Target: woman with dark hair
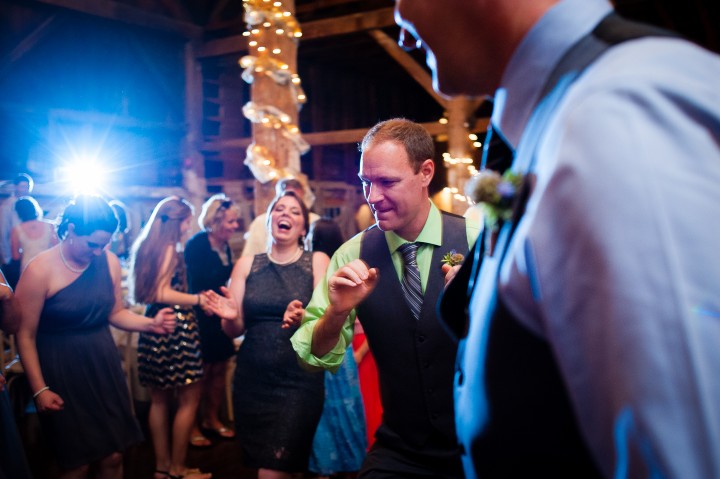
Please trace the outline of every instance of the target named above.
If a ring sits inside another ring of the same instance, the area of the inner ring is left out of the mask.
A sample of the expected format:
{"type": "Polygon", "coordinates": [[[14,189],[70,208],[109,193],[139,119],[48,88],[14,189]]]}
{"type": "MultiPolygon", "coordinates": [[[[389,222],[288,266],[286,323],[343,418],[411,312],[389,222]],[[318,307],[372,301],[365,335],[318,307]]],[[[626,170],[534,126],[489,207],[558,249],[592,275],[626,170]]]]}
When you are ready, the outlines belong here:
{"type": "Polygon", "coordinates": [[[116,215],[119,223],[118,228],[112,239],[110,246],[111,250],[123,261],[127,260],[130,253],[130,249],[131,243],[129,234],[131,229],[131,225],[129,220],[127,206],[122,202],[118,200],[111,200],[109,203],[116,215]]]}
{"type": "Polygon", "coordinates": [[[21,360],[31,388],[44,432],[56,454],[63,478],[85,478],[94,470],[96,477],[120,479],[123,475],[122,451],[142,439],[140,428],[132,412],[129,393],[117,351],[107,323],[122,329],[165,334],[175,328],[175,319],[171,309],[161,309],[151,318],[135,314],[123,307],[120,284],[121,270],[117,257],[105,250],[117,226],[117,219],[106,201],[96,196],[80,196],[65,208],[57,232],[62,243],[41,253],[27,266],[18,284],[16,296],[23,313],[17,339],[21,360]]]}
{"type": "Polygon", "coordinates": [[[131,249],[130,295],[134,302],[148,305],[147,314],[171,305],[175,308],[178,326],[169,336],[142,332],[138,341],[138,371],[140,383],[150,389],[151,401],[149,421],[156,461],[155,479],[180,478],[207,479],[212,476],[187,467],[185,462],[189,440],[200,398],[203,366],[200,348],[200,338],[193,308],[204,304],[204,295],[187,293],[185,264],[182,253],[183,239],[190,230],[193,213],[191,205],[181,198],[173,196],[160,200],[131,249]],[[170,420],[171,403],[176,396],[178,403],[171,426],[170,420]]]}
{"type": "Polygon", "coordinates": [[[43,220],[43,212],[36,200],[28,195],[17,199],[14,206],[16,212],[21,222],[11,230],[11,252],[13,261],[20,261],[20,271],[22,272],[29,261],[43,251],[59,243],[55,234],[53,225],[43,220]]]}
{"type": "Polygon", "coordinates": [[[311,253],[303,249],[303,239],[308,230],[308,212],[306,206],[294,193],[287,191],[274,198],[268,209],[267,224],[271,245],[268,253],[241,257],[233,269],[229,290],[223,287],[224,298],[211,291],[208,296],[210,308],[221,317],[223,330],[232,338],[244,333],[245,337],[236,357],[236,367],[233,385],[233,400],[236,423],[236,434],[240,441],[246,466],[258,469],[258,479],[291,478],[292,474],[306,471],[314,433],[322,411],[323,397],[323,375],[304,371],[299,365],[289,340],[296,327],[284,327],[283,317],[288,303],[296,299],[307,304],[317,283],[324,275],[330,258],[323,253],[311,253]]]}
{"type": "MultiPolygon", "coordinates": [[[[184,253],[187,269],[189,292],[195,293],[207,290],[213,290],[219,293],[221,287],[227,284],[233,265],[233,259],[229,241],[233,234],[237,232],[240,211],[237,205],[223,194],[217,194],[208,199],[203,205],[198,221],[201,230],[187,242],[184,253]]],[[[228,361],[235,353],[234,340],[223,333],[219,317],[211,313],[206,313],[200,308],[196,308],[200,334],[204,371],[202,399],[204,403],[200,415],[202,419],[200,423],[203,429],[223,438],[233,438],[235,433],[221,422],[219,415],[226,388],[226,376],[228,361]]],[[[209,446],[210,442],[196,425],[191,435],[190,444],[196,446],[209,446]]]]}

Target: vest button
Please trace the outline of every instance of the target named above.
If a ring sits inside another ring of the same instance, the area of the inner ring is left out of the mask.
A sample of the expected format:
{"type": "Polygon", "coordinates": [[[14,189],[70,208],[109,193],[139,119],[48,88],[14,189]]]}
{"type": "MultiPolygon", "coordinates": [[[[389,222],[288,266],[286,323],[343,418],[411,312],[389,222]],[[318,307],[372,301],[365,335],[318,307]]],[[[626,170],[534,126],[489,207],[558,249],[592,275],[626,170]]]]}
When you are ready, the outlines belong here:
{"type": "Polygon", "coordinates": [[[425,337],[424,335],[421,335],[417,337],[418,341],[419,342],[421,343],[424,342],[426,338],[425,337]]]}

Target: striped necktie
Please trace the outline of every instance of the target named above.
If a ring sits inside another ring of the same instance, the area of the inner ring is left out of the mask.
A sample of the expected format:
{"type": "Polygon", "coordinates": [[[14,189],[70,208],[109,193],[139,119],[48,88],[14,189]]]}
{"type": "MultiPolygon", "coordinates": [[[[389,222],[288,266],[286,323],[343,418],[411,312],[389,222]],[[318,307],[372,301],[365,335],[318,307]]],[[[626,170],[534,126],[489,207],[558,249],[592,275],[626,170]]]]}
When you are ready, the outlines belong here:
{"type": "Polygon", "coordinates": [[[405,297],[407,303],[415,319],[419,319],[423,298],[420,275],[417,262],[417,253],[418,245],[415,243],[405,243],[397,249],[402,254],[404,262],[404,270],[403,279],[401,284],[405,297]]]}

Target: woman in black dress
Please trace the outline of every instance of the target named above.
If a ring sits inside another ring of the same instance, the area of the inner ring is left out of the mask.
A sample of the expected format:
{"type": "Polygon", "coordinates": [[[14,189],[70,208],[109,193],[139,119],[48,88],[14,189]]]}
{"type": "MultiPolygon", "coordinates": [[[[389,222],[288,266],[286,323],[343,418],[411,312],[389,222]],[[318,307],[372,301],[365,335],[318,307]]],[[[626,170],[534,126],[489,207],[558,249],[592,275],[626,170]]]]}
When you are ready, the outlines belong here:
{"type": "Polygon", "coordinates": [[[129,393],[121,366],[120,357],[108,327],[108,323],[121,329],[166,334],[175,328],[175,318],[171,308],[160,309],[150,318],[134,314],[123,306],[121,287],[121,269],[117,256],[105,250],[117,226],[115,214],[104,200],[95,196],[80,196],[64,210],[57,232],[61,243],[37,256],[25,269],[18,284],[16,297],[24,314],[17,337],[20,356],[40,415],[43,431],[56,454],[63,478],[86,478],[92,469],[97,477],[121,479],[123,475],[122,451],[142,439],[140,428],[132,412],[129,393]]]}
{"type": "Polygon", "coordinates": [[[303,238],[308,230],[308,210],[292,192],[286,192],[274,199],[268,210],[268,229],[272,242],[269,253],[240,258],[233,269],[229,291],[223,287],[224,298],[211,292],[209,296],[209,307],[222,318],[222,329],[231,337],[246,334],[238,353],[233,388],[233,398],[236,415],[236,431],[242,447],[246,466],[257,468],[259,479],[290,478],[292,473],[306,471],[314,434],[322,411],[324,394],[324,375],[305,371],[299,365],[289,340],[296,327],[283,327],[283,316],[289,303],[297,299],[305,305],[309,301],[314,287],[325,274],[329,259],[324,253],[303,251],[303,238]]]}
{"type": "Polygon", "coordinates": [[[208,479],[210,475],[187,467],[185,463],[190,434],[194,423],[200,397],[203,372],[199,333],[193,307],[203,305],[203,294],[187,294],[185,264],[182,253],[183,237],[190,231],[193,212],[191,205],[181,198],[171,196],[159,202],[131,249],[130,292],[135,302],[148,305],[148,312],[170,305],[175,308],[178,326],[170,335],[162,336],[143,332],[138,339],[138,373],[141,384],[150,389],[151,400],[149,424],[154,446],[156,466],[155,479],[181,478],[208,479]],[[177,397],[177,406],[171,423],[170,415],[174,398],[177,397]]]}
{"type": "MultiPolygon", "coordinates": [[[[187,267],[188,287],[190,293],[199,293],[206,290],[213,290],[219,293],[221,287],[227,285],[233,266],[232,252],[228,243],[231,237],[238,229],[239,207],[223,194],[217,194],[208,199],[203,205],[198,221],[201,231],[188,240],[184,254],[187,267]]],[[[219,414],[225,391],[228,361],[235,353],[233,340],[222,331],[220,318],[213,314],[208,314],[200,308],[195,308],[200,332],[204,374],[200,416],[202,428],[224,438],[232,438],[236,434],[221,422],[219,414]]],[[[191,435],[190,443],[195,446],[207,446],[211,443],[196,426],[191,435]]]]}

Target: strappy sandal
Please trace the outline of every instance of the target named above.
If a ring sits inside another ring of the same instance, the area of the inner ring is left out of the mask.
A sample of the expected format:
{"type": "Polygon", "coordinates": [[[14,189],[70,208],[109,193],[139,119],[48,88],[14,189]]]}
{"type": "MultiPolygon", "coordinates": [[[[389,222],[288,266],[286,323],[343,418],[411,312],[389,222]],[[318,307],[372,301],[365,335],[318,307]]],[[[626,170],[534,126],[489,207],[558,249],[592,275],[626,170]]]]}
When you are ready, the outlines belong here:
{"type": "Polygon", "coordinates": [[[221,426],[217,428],[211,427],[205,423],[202,424],[202,429],[208,432],[211,432],[216,435],[222,438],[227,439],[231,439],[235,437],[235,432],[231,429],[224,426],[221,426]]]}
{"type": "Polygon", "coordinates": [[[206,448],[211,446],[212,442],[205,436],[201,434],[191,436],[189,443],[191,446],[199,448],[206,448]]]}

